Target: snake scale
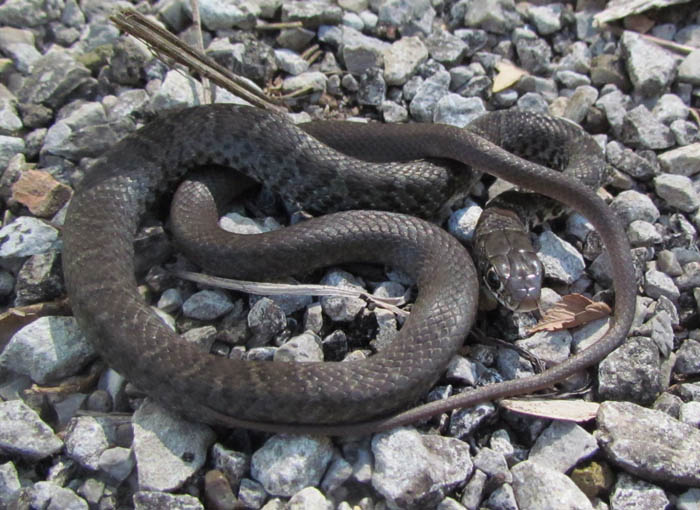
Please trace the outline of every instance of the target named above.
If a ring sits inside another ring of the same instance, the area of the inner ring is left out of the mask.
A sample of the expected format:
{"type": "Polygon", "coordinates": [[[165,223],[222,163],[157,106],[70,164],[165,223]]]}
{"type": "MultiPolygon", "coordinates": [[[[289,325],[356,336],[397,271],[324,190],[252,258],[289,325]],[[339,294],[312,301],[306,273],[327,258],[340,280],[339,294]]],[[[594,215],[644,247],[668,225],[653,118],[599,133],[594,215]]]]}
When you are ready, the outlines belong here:
{"type": "MultiPolygon", "coordinates": [[[[184,342],[159,319],[139,294],[134,269],[133,237],[142,218],[157,199],[173,190],[191,167],[209,163],[231,167],[311,209],[382,208],[431,215],[459,184],[459,178],[440,168],[426,174],[409,164],[397,170],[391,164],[356,161],[313,138],[280,115],[248,107],[211,104],[166,114],[125,138],[98,159],[71,200],[63,231],[65,280],[73,311],[82,329],[108,364],[156,399],[198,421],[264,430],[337,434],[356,434],[388,429],[448,410],[543,389],[600,360],[624,340],[635,315],[636,284],[630,250],[622,224],[593,191],[571,176],[519,158],[501,147],[514,132],[537,128],[544,117],[521,115],[516,112],[494,112],[481,122],[484,135],[442,124],[366,125],[366,152],[381,161],[445,158],[476,168],[557,200],[580,212],[594,225],[610,255],[616,302],[614,321],[606,335],[594,345],[539,375],[486,386],[404,411],[429,390],[466,337],[475,317],[477,276],[469,256],[457,241],[433,224],[405,214],[368,210],[339,212],[318,217],[275,232],[237,239],[242,254],[227,264],[224,260],[201,263],[221,269],[224,275],[248,279],[267,278],[345,262],[373,262],[401,268],[415,277],[419,291],[413,310],[391,346],[365,360],[337,363],[288,363],[248,362],[209,355],[184,342]]],[[[342,139],[345,133],[342,123],[331,135],[342,139]]],[[[572,139],[571,147],[586,148],[572,139]]]]}

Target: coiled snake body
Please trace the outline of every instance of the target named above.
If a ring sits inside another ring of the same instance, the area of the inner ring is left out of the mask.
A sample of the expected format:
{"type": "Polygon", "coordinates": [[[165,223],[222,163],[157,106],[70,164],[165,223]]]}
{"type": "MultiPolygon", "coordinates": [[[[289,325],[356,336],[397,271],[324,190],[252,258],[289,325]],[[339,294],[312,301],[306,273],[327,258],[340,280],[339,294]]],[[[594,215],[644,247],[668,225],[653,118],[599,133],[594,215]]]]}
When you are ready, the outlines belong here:
{"type": "MultiPolygon", "coordinates": [[[[190,167],[206,163],[230,166],[313,210],[387,207],[404,212],[434,213],[460,184],[460,178],[438,167],[427,174],[422,169],[356,161],[328,147],[276,114],[245,107],[214,105],[188,109],[166,115],[122,140],[96,163],[71,201],[63,231],[65,279],[74,314],[87,335],[107,362],[146,392],[192,418],[210,423],[275,431],[302,431],[335,434],[360,433],[389,428],[460,406],[531,392],[551,385],[601,359],[624,340],[633,318],[636,288],[630,252],[622,226],[595,193],[575,179],[517,157],[495,144],[508,145],[509,136],[545,121],[511,112],[493,114],[481,120],[477,131],[492,141],[466,130],[440,125],[366,125],[363,138],[369,141],[368,158],[383,161],[446,158],[492,173],[518,185],[558,200],[585,215],[596,228],[610,254],[616,297],[614,324],[602,340],[567,361],[536,376],[492,385],[393,415],[416,401],[434,384],[475,320],[477,279],[471,260],[459,243],[436,226],[408,215],[365,210],[342,212],[316,218],[280,231],[236,240],[241,252],[232,261],[216,260],[216,246],[208,246],[216,261],[199,261],[228,276],[251,279],[279,276],[345,262],[376,262],[401,268],[415,276],[419,293],[411,314],[391,346],[366,360],[340,363],[287,363],[247,362],[208,355],[182,341],[155,315],[139,295],[134,274],[133,236],[147,208],[162,194],[171,191],[190,167]]],[[[341,125],[328,136],[343,138],[346,133],[341,125]]],[[[348,133],[350,143],[361,143],[348,133]]]]}

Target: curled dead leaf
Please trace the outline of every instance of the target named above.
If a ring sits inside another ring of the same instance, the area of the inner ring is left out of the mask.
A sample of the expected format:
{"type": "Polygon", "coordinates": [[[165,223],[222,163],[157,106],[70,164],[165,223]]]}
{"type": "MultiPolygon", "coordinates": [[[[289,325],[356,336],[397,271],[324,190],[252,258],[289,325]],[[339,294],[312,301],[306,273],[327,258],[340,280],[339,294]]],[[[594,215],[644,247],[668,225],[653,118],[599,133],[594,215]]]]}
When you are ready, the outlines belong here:
{"type": "Polygon", "coordinates": [[[570,294],[564,296],[561,301],[546,312],[535,326],[529,329],[529,333],[534,333],[540,331],[555,331],[577,327],[588,323],[598,319],[604,318],[610,315],[612,311],[606,303],[602,302],[595,302],[588,298],[580,294],[570,294]]]}

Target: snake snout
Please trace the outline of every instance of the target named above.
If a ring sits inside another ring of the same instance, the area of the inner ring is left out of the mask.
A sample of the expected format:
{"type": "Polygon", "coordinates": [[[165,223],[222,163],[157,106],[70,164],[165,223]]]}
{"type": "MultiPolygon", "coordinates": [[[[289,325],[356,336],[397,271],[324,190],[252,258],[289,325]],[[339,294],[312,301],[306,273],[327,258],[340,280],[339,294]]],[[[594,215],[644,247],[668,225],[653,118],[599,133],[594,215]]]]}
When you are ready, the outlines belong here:
{"type": "Polygon", "coordinates": [[[531,253],[524,254],[524,253],[517,252],[510,255],[511,274],[506,284],[506,294],[508,298],[507,306],[512,310],[516,312],[527,312],[537,309],[542,285],[543,269],[541,263],[538,258],[531,253]]]}

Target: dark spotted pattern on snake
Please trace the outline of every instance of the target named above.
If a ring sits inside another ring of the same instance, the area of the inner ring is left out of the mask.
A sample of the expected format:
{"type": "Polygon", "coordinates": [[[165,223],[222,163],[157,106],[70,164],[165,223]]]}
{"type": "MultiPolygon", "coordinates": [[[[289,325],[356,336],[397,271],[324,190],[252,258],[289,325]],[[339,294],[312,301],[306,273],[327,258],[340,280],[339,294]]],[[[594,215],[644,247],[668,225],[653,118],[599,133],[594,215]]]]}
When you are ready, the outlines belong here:
{"type": "Polygon", "coordinates": [[[227,276],[250,279],[277,276],[345,262],[374,262],[404,269],[416,277],[419,293],[410,316],[390,347],[366,360],[340,363],[278,363],[237,361],[204,354],[183,342],[158,318],[139,295],[134,274],[133,236],[152,201],[173,190],[189,168],[206,163],[230,166],[312,210],[383,207],[430,216],[459,186],[459,178],[439,168],[427,175],[409,165],[393,173],[392,166],[353,160],[321,143],[276,114],[245,107],[212,105],[169,113],[124,139],[96,162],[71,201],[64,228],[64,273],[74,315],[106,361],[147,393],[192,418],[209,423],[263,429],[343,434],[362,433],[389,428],[460,406],[536,391],[551,385],[601,359],[624,340],[634,315],[636,285],[630,250],[621,224],[592,190],[570,176],[527,161],[498,146],[511,131],[542,117],[519,117],[518,112],[505,112],[520,122],[502,122],[500,114],[484,121],[490,141],[468,130],[440,125],[371,125],[370,146],[385,155],[383,161],[446,158],[486,171],[572,207],[592,221],[610,254],[616,299],[614,323],[606,335],[592,347],[539,375],[484,387],[402,412],[430,389],[463,341],[475,318],[477,278],[469,257],[459,243],[431,223],[401,214],[361,210],[325,215],[277,232],[241,239],[241,252],[227,276]]]}

